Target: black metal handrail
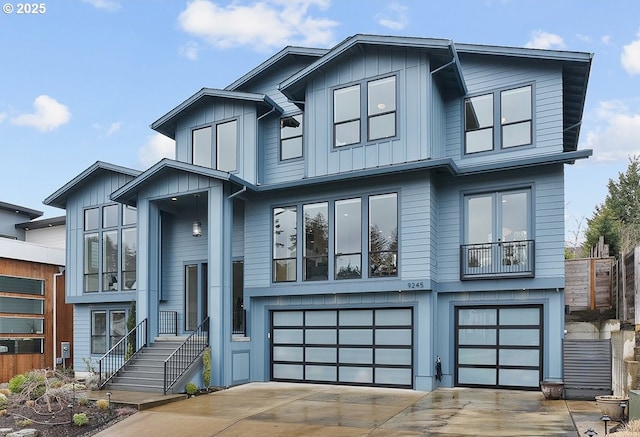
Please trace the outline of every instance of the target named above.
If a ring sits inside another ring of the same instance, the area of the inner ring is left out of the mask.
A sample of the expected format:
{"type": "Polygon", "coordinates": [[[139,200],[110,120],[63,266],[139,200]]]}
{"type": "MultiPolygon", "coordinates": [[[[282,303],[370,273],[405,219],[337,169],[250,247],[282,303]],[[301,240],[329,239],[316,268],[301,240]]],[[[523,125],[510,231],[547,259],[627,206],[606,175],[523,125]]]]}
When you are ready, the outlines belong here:
{"type": "Polygon", "coordinates": [[[246,335],[246,310],[242,308],[234,308],[232,314],[233,321],[232,330],[232,334],[237,334],[246,335]]]}
{"type": "Polygon", "coordinates": [[[164,395],[171,388],[190,366],[209,345],[209,318],[207,317],[194,331],[164,362],[164,395]]]}
{"type": "Polygon", "coordinates": [[[468,244],[460,246],[460,273],[461,279],[470,279],[504,277],[533,277],[535,272],[535,240],[521,240],[515,241],[474,244],[468,244]]]}
{"type": "Polygon", "coordinates": [[[124,336],[105,354],[98,360],[99,384],[100,390],[147,344],[147,320],[145,317],[136,327],[131,330],[124,336]]]}
{"type": "Polygon", "coordinates": [[[177,335],[178,330],[177,328],[178,324],[177,317],[178,314],[177,311],[159,311],[159,334],[168,334],[177,335]]]}

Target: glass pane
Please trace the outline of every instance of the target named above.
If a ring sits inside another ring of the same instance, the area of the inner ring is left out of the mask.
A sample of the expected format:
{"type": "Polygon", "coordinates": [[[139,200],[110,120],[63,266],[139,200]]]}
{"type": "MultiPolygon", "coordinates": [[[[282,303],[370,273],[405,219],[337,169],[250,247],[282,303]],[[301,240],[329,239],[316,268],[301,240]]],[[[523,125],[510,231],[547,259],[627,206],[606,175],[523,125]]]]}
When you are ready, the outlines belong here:
{"type": "Polygon", "coordinates": [[[357,279],[361,278],[361,258],[360,254],[356,255],[342,255],[340,256],[336,255],[335,260],[335,279],[357,279]]]}
{"type": "Polygon", "coordinates": [[[296,281],[296,259],[283,259],[281,260],[274,260],[274,282],[296,281]]]}
{"type": "Polygon", "coordinates": [[[273,348],[273,360],[278,361],[297,361],[301,362],[303,359],[303,347],[286,347],[278,346],[273,348]]]}
{"type": "Polygon", "coordinates": [[[127,225],[131,225],[137,223],[137,209],[134,207],[126,205],[123,205],[122,216],[122,224],[126,226],[127,225]]]}
{"type": "Polygon", "coordinates": [[[412,345],[412,333],[411,329],[377,329],[375,337],[375,345],[412,345]]]}
{"type": "Polygon", "coordinates": [[[496,385],[496,369],[471,368],[467,368],[461,367],[458,370],[458,383],[466,385],[469,384],[496,385]]]}
{"type": "Polygon", "coordinates": [[[25,314],[29,314],[42,315],[44,308],[44,300],[40,299],[26,299],[7,297],[0,297],[0,312],[4,313],[25,314]]]}
{"type": "Polygon", "coordinates": [[[110,341],[111,339],[110,347],[112,347],[127,333],[126,326],[126,315],[125,311],[110,311],[110,341]]]}
{"type": "Polygon", "coordinates": [[[189,265],[185,267],[185,330],[190,331],[195,329],[198,325],[197,321],[198,309],[198,270],[197,265],[189,265]]]}
{"type": "Polygon", "coordinates": [[[488,127],[493,126],[493,94],[487,94],[485,95],[479,96],[468,99],[465,100],[465,131],[471,131],[488,127]]]}
{"type": "Polygon", "coordinates": [[[487,349],[465,348],[459,348],[458,353],[458,364],[481,365],[496,365],[496,349],[487,349]]]}
{"type": "MultiPolygon", "coordinates": [[[[84,274],[97,274],[99,267],[99,247],[98,234],[96,233],[94,234],[86,234],[84,237],[84,274]]],[[[96,285],[96,289],[89,289],[85,288],[85,291],[97,291],[97,283],[96,285]]]]}
{"type": "Polygon", "coordinates": [[[359,198],[353,199],[335,201],[335,237],[336,255],[343,254],[360,254],[362,246],[361,241],[361,202],[359,198]]]}
{"type": "Polygon", "coordinates": [[[339,382],[366,383],[373,383],[373,368],[349,367],[340,367],[339,378],[339,382]]]}
{"type": "Polygon", "coordinates": [[[281,118],[281,139],[287,139],[295,137],[301,137],[303,134],[303,117],[302,113],[297,115],[288,117],[281,118]]]}
{"type": "Polygon", "coordinates": [[[492,196],[477,196],[467,198],[467,243],[472,244],[485,243],[493,241],[492,233],[493,225],[493,207],[492,196]]]}
{"type": "Polygon", "coordinates": [[[85,210],[84,215],[84,231],[98,229],[99,225],[99,208],[92,208],[85,210]]]}
{"type": "Polygon", "coordinates": [[[538,346],[540,343],[540,331],[537,329],[500,329],[500,345],[515,345],[519,346],[523,345],[530,346],[538,346]]]}
{"type": "Polygon", "coordinates": [[[234,121],[223,123],[217,125],[217,138],[216,142],[217,148],[217,169],[223,171],[235,171],[237,167],[237,123],[234,119],[234,121]]]}
{"type": "Polygon", "coordinates": [[[114,227],[118,225],[118,205],[110,205],[103,207],[103,227],[106,228],[110,227],[114,227]]]}
{"type": "Polygon", "coordinates": [[[273,378],[278,379],[301,380],[303,379],[303,365],[281,364],[273,364],[273,378]]]}
{"type": "Polygon", "coordinates": [[[304,221],[304,242],[305,265],[304,280],[328,279],[328,204],[324,202],[317,204],[309,204],[303,206],[304,221]]]}
{"type": "Polygon", "coordinates": [[[302,146],[302,137],[289,138],[291,139],[282,140],[281,145],[281,160],[285,160],[290,159],[301,157],[303,153],[302,146]]]}
{"type": "Polygon", "coordinates": [[[507,386],[536,387],[538,387],[540,382],[540,372],[537,370],[511,369],[499,369],[499,384],[507,386]]]}
{"type": "Polygon", "coordinates": [[[500,311],[500,325],[540,325],[540,308],[502,308],[500,311]]]}
{"type": "Polygon", "coordinates": [[[407,308],[403,309],[392,309],[376,310],[376,326],[403,325],[411,326],[411,318],[412,310],[407,308]]]}
{"type": "Polygon", "coordinates": [[[336,344],[337,334],[335,329],[307,329],[305,332],[305,344],[315,344],[322,345],[320,344],[331,345],[336,344]]]}
{"type": "Polygon", "coordinates": [[[376,364],[389,365],[410,365],[412,362],[412,351],[409,349],[386,349],[376,348],[375,353],[375,358],[376,364]]]}
{"type": "Polygon", "coordinates": [[[136,289],[136,271],[137,249],[137,232],[136,228],[131,228],[122,230],[122,251],[123,273],[123,284],[121,284],[121,289],[126,290],[136,289]]]}
{"type": "Polygon", "coordinates": [[[0,317],[0,333],[5,334],[43,334],[43,319],[8,317],[0,317]]]}
{"type": "Polygon", "coordinates": [[[296,258],[297,238],[297,217],[296,206],[290,207],[274,208],[273,218],[274,230],[274,244],[273,253],[274,259],[292,258],[296,258]]]}
{"type": "Polygon", "coordinates": [[[359,119],[360,117],[360,85],[355,85],[347,88],[338,89],[334,91],[334,123],[338,123],[350,120],[359,119]]]}
{"type": "Polygon", "coordinates": [[[339,345],[369,345],[373,344],[373,330],[369,329],[339,329],[339,345]]]}
{"type": "Polygon", "coordinates": [[[360,119],[355,121],[347,122],[335,125],[335,139],[334,146],[337,147],[353,144],[356,144],[360,142],[360,119]]]}
{"type": "Polygon", "coordinates": [[[540,360],[539,350],[506,349],[500,349],[499,354],[500,366],[536,366],[539,364],[540,360]]]}
{"type": "Polygon", "coordinates": [[[306,378],[308,380],[322,381],[335,382],[337,378],[337,370],[336,366],[328,366],[308,365],[305,366],[306,378]]]}
{"type": "Polygon", "coordinates": [[[467,325],[497,325],[497,309],[481,309],[475,308],[473,309],[459,309],[458,314],[458,323],[460,326],[467,325]]]}
{"type": "Polygon", "coordinates": [[[340,326],[373,326],[373,310],[340,310],[339,314],[340,326]]]}
{"type": "Polygon", "coordinates": [[[396,110],[396,82],[395,77],[389,77],[383,79],[372,81],[368,83],[368,115],[373,115],[391,112],[396,110]]]}
{"type": "Polygon", "coordinates": [[[303,311],[277,311],[273,313],[273,326],[299,326],[303,324],[303,311]]]}
{"type": "Polygon", "coordinates": [[[373,364],[373,350],[369,348],[339,348],[339,363],[360,364],[373,364]]]}
{"type": "Polygon", "coordinates": [[[331,363],[337,361],[337,350],[334,348],[312,347],[306,347],[305,350],[306,358],[306,362],[326,362],[331,363]]]}
{"type": "Polygon", "coordinates": [[[412,385],[412,378],[411,369],[385,368],[379,368],[379,367],[375,369],[375,384],[391,384],[412,385]]]}
{"type": "Polygon", "coordinates": [[[473,153],[492,150],[493,148],[493,127],[484,129],[466,132],[465,137],[465,153],[473,153]]]}
{"type": "Polygon", "coordinates": [[[385,114],[369,118],[369,127],[368,140],[374,140],[396,136],[396,121],[395,112],[389,114],[385,114]]]}
{"type": "Polygon", "coordinates": [[[273,340],[274,344],[303,344],[303,329],[286,329],[273,329],[273,340]]]}
{"type": "Polygon", "coordinates": [[[522,241],[528,239],[528,231],[529,209],[528,192],[515,192],[501,195],[500,203],[502,215],[501,217],[502,223],[502,241],[522,241]]]}
{"type": "Polygon", "coordinates": [[[99,278],[98,274],[88,274],[84,275],[84,292],[96,292],[98,291],[99,283],[99,278]]]}
{"type": "Polygon", "coordinates": [[[505,148],[518,146],[532,143],[531,134],[531,121],[507,125],[502,127],[502,147],[505,148]]]}
{"type": "Polygon", "coordinates": [[[0,275],[0,290],[13,293],[32,295],[44,295],[44,281],[36,279],[7,276],[0,275]]]}
{"type": "Polygon", "coordinates": [[[43,339],[27,338],[6,338],[4,339],[0,339],[0,346],[5,348],[5,354],[26,354],[43,353],[43,339]]]}
{"type": "Polygon", "coordinates": [[[398,244],[397,221],[397,193],[385,194],[387,195],[371,196],[369,199],[369,228],[370,276],[397,276],[397,256],[398,244]]]}
{"type": "Polygon", "coordinates": [[[532,90],[531,86],[528,86],[520,88],[501,92],[501,121],[503,125],[521,121],[530,120],[532,117],[532,106],[531,102],[532,96],[532,90]]]}
{"type": "Polygon", "coordinates": [[[328,311],[307,311],[305,315],[305,326],[335,326],[337,321],[337,313],[333,310],[328,311]]]}
{"type": "Polygon", "coordinates": [[[212,163],[212,129],[210,125],[209,127],[194,130],[192,134],[192,164],[208,167],[211,167],[212,163]]]}
{"type": "Polygon", "coordinates": [[[458,334],[458,344],[463,345],[496,345],[497,336],[496,329],[459,329],[458,334]]]}
{"type": "Polygon", "coordinates": [[[103,275],[103,290],[107,291],[114,290],[118,290],[118,244],[117,239],[118,235],[117,231],[103,232],[103,257],[102,261],[103,275]]]}

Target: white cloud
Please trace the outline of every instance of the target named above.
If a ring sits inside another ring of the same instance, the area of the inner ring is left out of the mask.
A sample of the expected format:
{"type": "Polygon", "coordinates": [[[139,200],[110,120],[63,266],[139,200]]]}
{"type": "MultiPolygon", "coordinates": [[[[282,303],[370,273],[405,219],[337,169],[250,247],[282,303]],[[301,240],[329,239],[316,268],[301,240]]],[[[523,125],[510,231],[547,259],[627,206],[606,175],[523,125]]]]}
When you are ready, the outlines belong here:
{"type": "Polygon", "coordinates": [[[121,127],[122,122],[116,122],[112,123],[107,131],[107,136],[109,136],[119,131],[121,127]]]}
{"type": "Polygon", "coordinates": [[[190,60],[194,61],[198,59],[199,55],[199,47],[197,43],[191,41],[180,47],[179,51],[181,55],[185,57],[190,60]]]}
{"type": "Polygon", "coordinates": [[[71,114],[68,108],[54,99],[46,95],[40,95],[35,100],[33,105],[35,110],[34,114],[23,114],[11,119],[12,124],[33,127],[43,132],[54,130],[60,126],[65,124],[71,119],[71,114]]]}
{"type": "Polygon", "coordinates": [[[120,9],[122,7],[118,1],[110,0],[81,0],[85,3],[91,4],[93,6],[98,9],[102,9],[110,12],[114,12],[120,9]]]}
{"type": "Polygon", "coordinates": [[[186,9],[180,13],[178,20],[179,26],[186,32],[201,38],[214,47],[224,49],[240,46],[249,46],[261,50],[280,48],[284,45],[326,46],[333,43],[333,29],[337,26],[336,22],[329,19],[314,17],[309,12],[310,7],[327,8],[329,0],[266,0],[248,5],[241,5],[235,2],[222,7],[210,0],[194,0],[188,4],[186,9]]]}
{"type": "Polygon", "coordinates": [[[407,26],[409,22],[407,14],[408,7],[396,2],[393,2],[387,5],[385,13],[376,15],[377,23],[392,30],[402,30],[407,26]]]}
{"type": "Polygon", "coordinates": [[[605,35],[601,37],[600,40],[604,45],[610,45],[612,40],[612,37],[609,35],[605,35]]]}
{"type": "Polygon", "coordinates": [[[640,154],[640,143],[637,138],[640,131],[640,113],[634,113],[619,100],[601,101],[594,117],[603,124],[599,127],[586,133],[585,140],[582,148],[594,149],[594,160],[599,161],[611,161],[626,160],[630,156],[640,154]]]}
{"type": "Polygon", "coordinates": [[[637,33],[638,39],[634,40],[629,44],[624,46],[621,56],[621,62],[624,69],[630,74],[640,74],[640,32],[637,33]]]}
{"type": "Polygon", "coordinates": [[[560,36],[540,30],[538,30],[531,33],[531,37],[530,41],[526,43],[526,47],[530,48],[549,49],[554,49],[552,48],[560,49],[565,47],[564,41],[560,36]]]}
{"type": "Polygon", "coordinates": [[[175,141],[161,134],[157,133],[148,137],[146,144],[141,147],[138,153],[139,161],[143,168],[147,168],[164,158],[168,158],[175,159],[175,141]]]}
{"type": "Polygon", "coordinates": [[[0,123],[4,121],[4,120],[7,116],[7,113],[0,113],[0,123]]]}
{"type": "Polygon", "coordinates": [[[579,34],[576,34],[576,38],[580,41],[584,43],[588,43],[592,42],[592,38],[588,35],[582,34],[577,33],[579,34]]]}

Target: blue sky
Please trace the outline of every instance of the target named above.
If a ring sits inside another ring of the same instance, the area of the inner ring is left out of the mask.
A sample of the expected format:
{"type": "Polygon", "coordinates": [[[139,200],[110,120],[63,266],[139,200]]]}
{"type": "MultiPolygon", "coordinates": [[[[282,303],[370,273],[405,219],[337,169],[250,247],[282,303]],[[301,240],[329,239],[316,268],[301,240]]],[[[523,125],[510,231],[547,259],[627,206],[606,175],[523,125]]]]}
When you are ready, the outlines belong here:
{"type": "Polygon", "coordinates": [[[579,148],[595,150],[593,158],[566,167],[567,239],[573,242],[597,204],[605,200],[607,181],[626,169],[630,155],[640,154],[640,3],[636,0],[395,0],[264,0],[260,2],[200,0],[59,0],[42,2],[45,10],[38,14],[18,14],[19,3],[3,0],[4,12],[0,14],[0,142],[0,200],[43,211],[46,217],[64,215],[64,211],[43,205],[42,200],[98,160],[143,170],[165,156],[173,156],[173,142],[150,130],[149,125],[202,87],[223,88],[287,45],[329,48],[352,34],[361,33],[446,38],[453,42],[571,50],[594,53],[579,148]],[[7,14],[7,3],[14,10],[7,14]]]}

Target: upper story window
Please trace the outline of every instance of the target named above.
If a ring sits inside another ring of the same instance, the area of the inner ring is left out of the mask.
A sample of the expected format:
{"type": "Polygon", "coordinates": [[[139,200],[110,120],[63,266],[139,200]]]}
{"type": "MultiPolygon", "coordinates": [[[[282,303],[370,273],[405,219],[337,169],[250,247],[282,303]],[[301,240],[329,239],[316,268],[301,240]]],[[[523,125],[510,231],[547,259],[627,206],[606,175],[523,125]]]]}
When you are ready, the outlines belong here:
{"type": "Polygon", "coordinates": [[[84,213],[84,252],[83,256],[84,292],[91,292],[125,290],[134,290],[136,285],[137,233],[136,226],[137,218],[136,209],[132,207],[114,204],[86,209],[84,213]]]}
{"type": "Polygon", "coordinates": [[[237,167],[237,155],[238,151],[237,138],[237,120],[232,120],[215,125],[215,142],[213,137],[214,127],[210,126],[192,130],[192,162],[193,164],[228,172],[236,171],[237,167]]]}
{"type": "Polygon", "coordinates": [[[480,95],[465,99],[465,153],[468,154],[494,150],[497,143],[502,149],[524,145],[532,144],[532,86],[528,86],[480,95]]]}
{"type": "Polygon", "coordinates": [[[297,281],[298,240],[302,240],[302,281],[357,279],[398,275],[398,238],[397,193],[368,196],[368,206],[365,198],[358,197],[327,202],[317,202],[302,205],[302,237],[298,238],[296,225],[298,218],[296,212],[299,206],[273,208],[274,241],[273,262],[273,282],[297,281]],[[364,240],[367,235],[363,229],[368,229],[368,241],[364,240]]]}
{"type": "Polygon", "coordinates": [[[299,114],[297,115],[285,117],[280,120],[281,129],[280,130],[280,159],[281,161],[303,157],[303,114],[299,114]]]}
{"type": "Polygon", "coordinates": [[[334,90],[333,112],[334,134],[334,147],[338,147],[360,143],[363,136],[361,114],[366,112],[366,141],[372,141],[396,136],[396,77],[392,76],[367,82],[365,87],[366,97],[364,103],[361,90],[364,84],[357,84],[334,90]]]}

